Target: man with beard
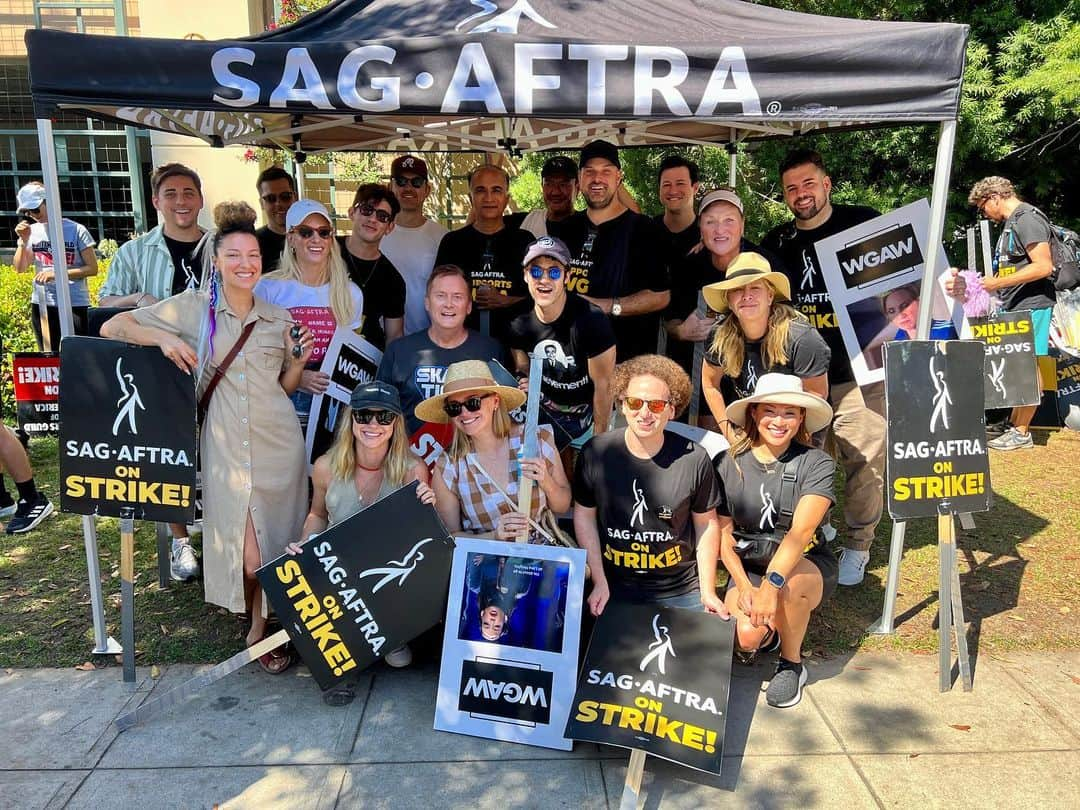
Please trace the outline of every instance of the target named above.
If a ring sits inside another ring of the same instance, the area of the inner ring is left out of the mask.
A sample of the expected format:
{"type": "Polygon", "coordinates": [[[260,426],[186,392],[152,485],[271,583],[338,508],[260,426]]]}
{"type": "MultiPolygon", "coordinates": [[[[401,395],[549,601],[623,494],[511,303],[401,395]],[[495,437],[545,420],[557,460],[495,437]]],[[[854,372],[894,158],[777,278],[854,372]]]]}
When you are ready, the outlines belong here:
{"type": "Polygon", "coordinates": [[[297,198],[295,183],[291,175],[279,166],[271,166],[261,172],[257,180],[257,189],[266,224],[256,232],[262,258],[262,272],[268,274],[276,269],[286,243],[286,229],[285,220],[288,209],[297,198]]]}
{"type": "Polygon", "coordinates": [[[573,258],[567,288],[595,305],[612,319],[619,361],[656,351],[661,312],[670,301],[665,235],[663,229],[650,219],[629,209],[617,196],[623,178],[617,148],[609,142],[598,140],[586,145],[581,151],[579,185],[587,203],[586,210],[574,214],[561,224],[556,234],[566,243],[573,258]]]}

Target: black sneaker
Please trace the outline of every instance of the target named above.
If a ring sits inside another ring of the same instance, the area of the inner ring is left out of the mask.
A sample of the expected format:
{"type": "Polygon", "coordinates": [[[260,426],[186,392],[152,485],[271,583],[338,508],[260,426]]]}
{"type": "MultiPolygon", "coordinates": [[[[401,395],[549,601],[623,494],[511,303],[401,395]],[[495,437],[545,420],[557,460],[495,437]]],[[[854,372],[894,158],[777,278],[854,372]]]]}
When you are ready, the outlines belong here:
{"type": "Polygon", "coordinates": [[[778,663],[776,671],[766,691],[766,700],[769,705],[778,708],[785,708],[794,706],[800,702],[803,688],[807,681],[808,675],[806,668],[800,663],[794,663],[781,658],[778,663]]]}
{"type": "Polygon", "coordinates": [[[36,499],[32,503],[21,499],[18,503],[15,515],[8,524],[6,530],[6,534],[16,534],[29,532],[54,511],[54,507],[47,497],[39,492],[36,499]]]}

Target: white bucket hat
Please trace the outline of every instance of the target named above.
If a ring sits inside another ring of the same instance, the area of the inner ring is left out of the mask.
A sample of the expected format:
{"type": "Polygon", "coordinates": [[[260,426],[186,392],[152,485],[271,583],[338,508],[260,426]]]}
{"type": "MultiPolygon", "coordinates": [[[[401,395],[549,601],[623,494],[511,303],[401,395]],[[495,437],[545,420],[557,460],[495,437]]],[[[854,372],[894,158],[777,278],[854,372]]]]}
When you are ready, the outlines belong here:
{"type": "Polygon", "coordinates": [[[768,373],[759,377],[753,395],[735,401],[726,407],[727,418],[738,427],[745,427],[746,414],[749,405],[757,403],[770,403],[796,406],[805,409],[804,424],[809,433],[815,433],[828,426],[832,422],[833,412],[829,403],[818,395],[805,391],[800,378],[793,375],[778,373],[768,373]]]}

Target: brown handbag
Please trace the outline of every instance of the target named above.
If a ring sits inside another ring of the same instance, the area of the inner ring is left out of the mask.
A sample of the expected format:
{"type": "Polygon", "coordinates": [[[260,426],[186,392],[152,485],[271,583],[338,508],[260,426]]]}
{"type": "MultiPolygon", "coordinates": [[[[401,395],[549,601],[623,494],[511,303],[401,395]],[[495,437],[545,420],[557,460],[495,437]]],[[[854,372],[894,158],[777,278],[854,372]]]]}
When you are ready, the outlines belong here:
{"type": "Polygon", "coordinates": [[[218,384],[252,333],[257,322],[254,320],[245,326],[236,342],[218,367],[204,392],[198,401],[197,412],[197,424],[201,428],[206,416],[209,401],[218,384]]]}

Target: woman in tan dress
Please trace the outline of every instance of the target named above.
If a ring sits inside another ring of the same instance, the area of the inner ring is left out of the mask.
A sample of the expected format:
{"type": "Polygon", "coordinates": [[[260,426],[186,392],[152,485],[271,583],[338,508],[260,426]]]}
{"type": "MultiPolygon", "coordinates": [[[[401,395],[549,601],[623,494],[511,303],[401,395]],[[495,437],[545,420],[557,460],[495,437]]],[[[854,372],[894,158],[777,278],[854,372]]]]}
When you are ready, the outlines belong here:
{"type": "MultiPolygon", "coordinates": [[[[155,345],[181,369],[196,376],[199,397],[248,324],[254,322],[254,329],[220,380],[211,397],[200,434],[204,497],[203,568],[206,600],[236,613],[250,611],[249,647],[266,636],[266,611],[254,572],[264,563],[284,553],[286,545],[298,536],[307,510],[303,437],[288,394],[296,388],[312,349],[312,338],[306,327],[297,327],[298,358],[293,356],[292,322],[287,311],[255,297],[253,290],[261,275],[261,258],[254,230],[255,212],[244,203],[221,203],[214,210],[217,231],[212,235],[213,263],[200,290],[190,290],[143,309],[117,315],[103,326],[101,335],[142,345],[155,345]]],[[[275,674],[290,666],[291,656],[280,647],[259,659],[264,669],[275,674]]]]}

